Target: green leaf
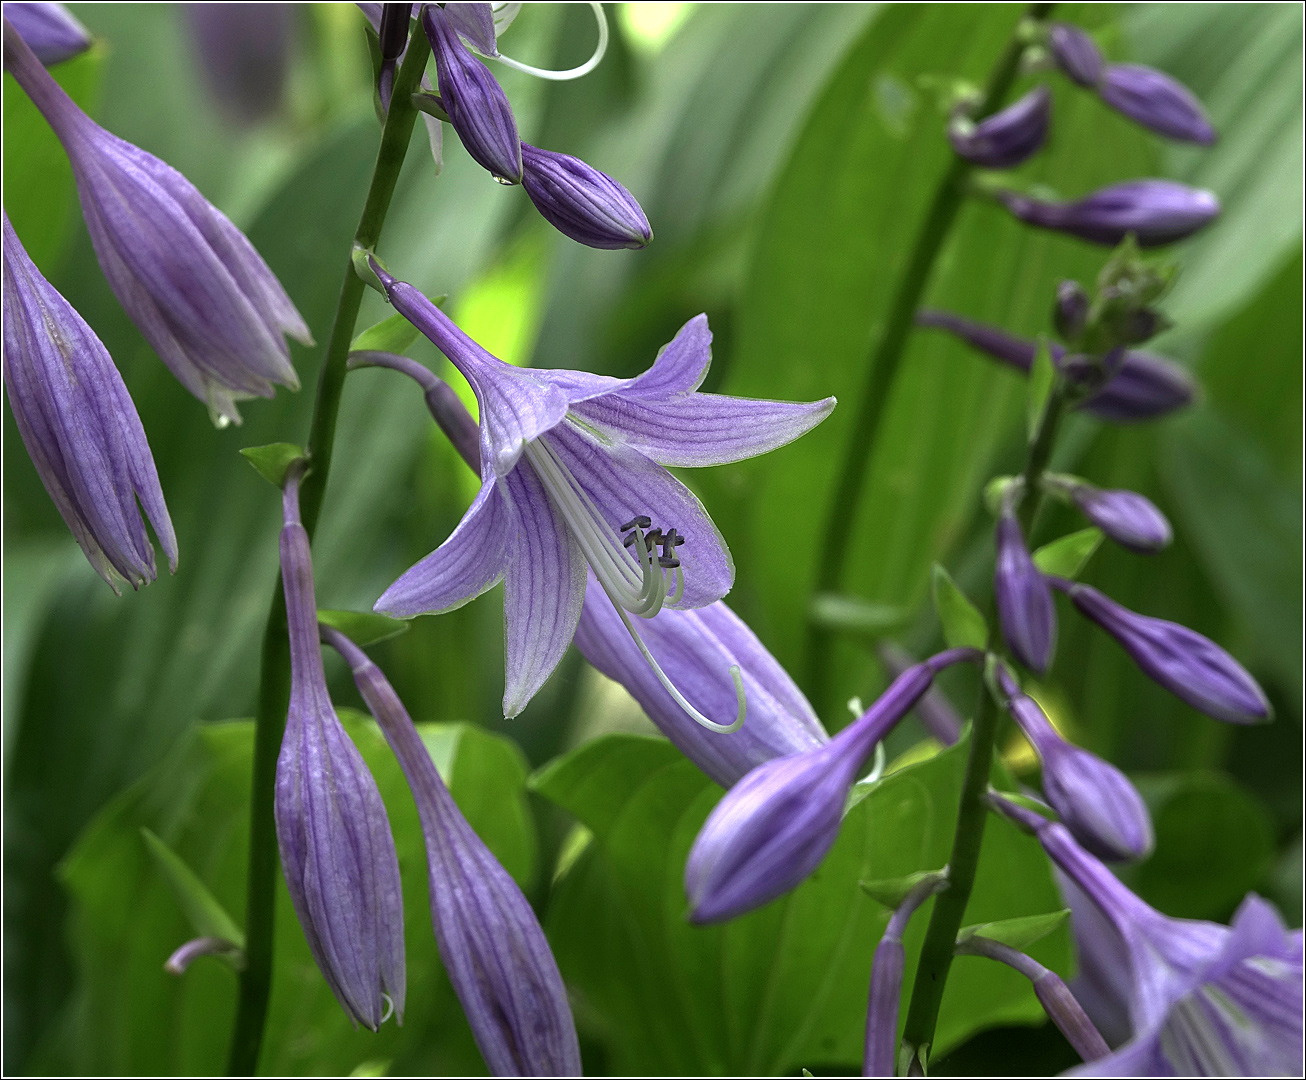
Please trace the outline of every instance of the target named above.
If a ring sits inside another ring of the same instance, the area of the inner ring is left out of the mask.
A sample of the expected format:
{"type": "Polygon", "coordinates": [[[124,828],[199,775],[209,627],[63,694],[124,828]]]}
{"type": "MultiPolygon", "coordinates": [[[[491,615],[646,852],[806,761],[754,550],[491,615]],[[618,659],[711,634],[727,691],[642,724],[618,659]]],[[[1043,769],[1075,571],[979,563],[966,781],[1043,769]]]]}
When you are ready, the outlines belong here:
{"type": "Polygon", "coordinates": [[[909,620],[910,614],[902,609],[890,605],[870,603],[857,597],[834,594],[818,594],[813,597],[811,614],[814,621],[838,631],[878,638],[902,628],[909,620]]]}
{"type": "Polygon", "coordinates": [[[1040,427],[1055,380],[1056,374],[1045,336],[1040,335],[1038,349],[1029,376],[1026,389],[1026,428],[1028,440],[1032,443],[1040,427]]]}
{"type": "Polygon", "coordinates": [[[989,628],[983,616],[959,588],[942,565],[935,564],[933,572],[933,595],[935,608],[942,626],[944,638],[950,648],[968,647],[982,649],[987,647],[989,628]]]}
{"type": "Polygon", "coordinates": [[[270,483],[279,488],[283,486],[287,472],[293,464],[306,459],[307,455],[304,449],[294,444],[280,442],[261,446],[242,448],[240,452],[260,475],[270,483]]]}
{"type": "Polygon", "coordinates": [[[1068,908],[1053,912],[966,926],[959,931],[957,939],[958,944],[974,936],[984,937],[1026,952],[1030,947],[1066,924],[1070,914],[1068,908]]]}
{"type": "MultiPolygon", "coordinates": [[[[683,867],[692,839],[722,793],[663,739],[614,734],[591,742],[534,774],[530,787],[574,816],[594,837],[554,886],[545,929],[577,1003],[577,1019],[584,1031],[602,1034],[614,1075],[791,1075],[806,1065],[848,1070],[861,1061],[868,965],[889,913],[866,899],[859,881],[903,877],[942,866],[948,858],[966,752],[965,742],[886,778],[844,820],[840,838],[815,874],[789,895],[724,925],[696,928],[686,924],[683,867]]],[[[1062,906],[1039,844],[1003,822],[992,821],[987,831],[968,915],[983,922],[1057,910],[1062,906]]],[[[958,960],[944,999],[936,1045],[940,1054],[989,1024],[1041,1022],[1042,1012],[1026,981],[1014,973],[958,960]]],[[[1065,975],[1070,964],[1069,937],[1062,931],[1038,946],[1039,959],[1065,975]]],[[[908,960],[904,994],[908,993],[929,913],[923,910],[911,921],[905,941],[908,960]]]]}
{"type": "Polygon", "coordinates": [[[220,902],[179,856],[150,829],[142,825],[139,832],[196,936],[221,938],[243,949],[245,940],[243,931],[237,926],[220,902]]]}
{"type": "Polygon", "coordinates": [[[1061,537],[1037,549],[1032,556],[1035,565],[1042,573],[1072,579],[1077,578],[1088,561],[1101,545],[1104,535],[1098,527],[1089,527],[1061,537]]]}
{"type": "MultiPolygon", "coordinates": [[[[350,352],[367,351],[376,351],[403,354],[420,337],[420,332],[406,317],[398,312],[383,319],[356,335],[350,345],[350,352]]],[[[444,294],[430,297],[432,302],[438,306],[442,306],[447,298],[444,294]]]]}
{"type": "Polygon", "coordinates": [[[862,890],[878,902],[890,909],[898,908],[911,890],[926,879],[938,876],[942,871],[920,871],[909,875],[888,879],[864,880],[859,883],[862,890]]]}
{"type": "Polygon", "coordinates": [[[411,625],[408,621],[395,619],[372,612],[362,612],[318,609],[317,616],[319,621],[338,630],[360,647],[364,647],[393,638],[409,631],[411,625]]]}

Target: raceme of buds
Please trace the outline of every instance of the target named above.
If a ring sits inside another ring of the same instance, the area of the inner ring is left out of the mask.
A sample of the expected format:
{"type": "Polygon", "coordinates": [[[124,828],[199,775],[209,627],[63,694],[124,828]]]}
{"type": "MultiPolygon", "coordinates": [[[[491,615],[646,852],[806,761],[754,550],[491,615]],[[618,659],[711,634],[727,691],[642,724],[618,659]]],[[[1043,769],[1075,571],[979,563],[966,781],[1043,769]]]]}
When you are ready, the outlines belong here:
{"type": "Polygon", "coordinates": [[[1090,304],[1087,292],[1078,282],[1071,280],[1063,280],[1058,284],[1056,302],[1053,312],[1054,325],[1061,338],[1068,343],[1076,341],[1083,332],[1087,318],[1090,304]]]}
{"type": "Polygon", "coordinates": [[[1220,212],[1220,203],[1212,192],[1161,179],[1144,179],[1111,185],[1076,201],[1052,202],[1032,198],[1009,191],[998,191],[996,196],[1014,216],[1031,225],[1069,234],[1094,243],[1115,246],[1133,232],[1140,247],[1155,247],[1186,238],[1210,223],[1220,212]]]}
{"type": "Polygon", "coordinates": [[[1153,553],[1166,547],[1173,538],[1171,526],[1164,514],[1146,497],[1132,491],[1117,489],[1101,489],[1082,481],[1054,477],[1050,482],[1054,488],[1061,488],[1088,519],[1108,536],[1127,549],[1144,554],[1153,553]]]}
{"type": "Polygon", "coordinates": [[[357,688],[398,759],[416,802],[427,851],[432,918],[441,958],[487,1066],[495,1076],[577,1076],[581,1074],[579,1047],[565,986],[538,920],[520,888],[465,819],[437,771],[428,750],[390,682],[361,649],[341,633],[323,625],[321,636],[341,654],[352,670],[357,688]]]}
{"type": "Polygon", "coordinates": [[[1006,708],[1038,755],[1042,764],[1042,787],[1048,801],[1081,845],[1102,859],[1112,861],[1130,860],[1144,857],[1153,849],[1154,837],[1149,811],[1136,789],[1116,767],[1060,737],[1035,700],[1022,692],[1019,684],[1005,668],[999,666],[997,680],[1006,708]]]}
{"type": "Polygon", "coordinates": [[[982,654],[972,649],[952,649],[914,666],[899,676],[861,717],[819,749],[772,760],[752,770],[719,801],[697,836],[685,866],[685,887],[691,905],[690,922],[701,924],[722,921],[750,911],[799,885],[821,862],[835,842],[849,792],[870,752],[929,688],[936,673],[952,663],[977,660],[982,654]]]}
{"type": "Polygon", "coordinates": [[[1165,73],[1149,67],[1133,64],[1108,65],[1098,89],[1099,95],[1107,105],[1145,127],[1171,139],[1209,145],[1216,141],[1216,132],[1199,101],[1186,87],[1165,73]]]}
{"type": "Polygon", "coordinates": [[[1008,107],[976,123],[962,117],[955,118],[949,128],[949,139],[956,153],[967,161],[985,168],[1006,169],[1015,167],[1033,155],[1045,143],[1051,116],[1051,96],[1046,86],[1039,86],[1008,107]]]}
{"type": "Polygon", "coordinates": [[[1258,683],[1236,660],[1212,641],[1182,625],[1132,612],[1090,586],[1050,576],[1051,585],[1068,595],[1079,611],[1117,639],[1144,673],[1196,709],[1218,720],[1247,724],[1269,720],[1271,713],[1270,705],[1258,683]]]}
{"type": "Polygon", "coordinates": [[[274,275],[245,236],[180,174],[162,161],[100,128],[70,99],[7,25],[4,32],[4,63],[56,132],[72,164],[84,216],[99,262],[117,298],[160,358],[189,391],[207,404],[216,423],[240,422],[235,400],[254,396],[271,397],[277,383],[293,388],[300,386],[283,334],[308,344],[312,341],[308,328],[274,275]]]}
{"type": "Polygon", "coordinates": [[[1084,87],[1096,87],[1103,75],[1104,64],[1100,51],[1091,37],[1079,28],[1065,23],[1052,23],[1048,31],[1048,42],[1053,56],[1059,68],[1072,80],[1084,87]]]}
{"type": "Polygon", "coordinates": [[[92,566],[118,594],[123,580],[137,587],[156,579],[155,556],[140,515],[143,508],[174,571],[177,563],[176,540],[144,429],[123,380],[103,344],[71,305],[44,278],[23,249],[6,213],[3,217],[3,377],[15,423],[42,482],[92,566]]]}
{"type": "Polygon", "coordinates": [[[286,727],[277,763],[274,810],[282,867],[293,905],[316,963],[350,1019],[375,1031],[393,1010],[401,1022],[406,989],[402,895],[397,857],[385,807],[369,768],[341,725],[329,698],[319,643],[309,538],[299,518],[298,489],[302,467],[293,466],[283,494],[284,524],[279,545],[290,643],[291,687],[286,727]]]}
{"type": "Polygon", "coordinates": [[[422,20],[437,64],[437,83],[442,103],[453,127],[471,157],[503,183],[519,184],[523,177],[523,155],[516,124],[508,99],[492,74],[464,45],[444,9],[433,4],[423,6],[422,20]]]}
{"type": "Polygon", "coordinates": [[[1028,668],[1041,674],[1046,672],[1051,663],[1056,637],[1056,615],[1049,584],[1034,563],[1026,546],[1020,524],[1008,505],[1000,515],[996,531],[995,602],[1004,638],[1017,659],[1028,668]]]}
{"type": "MultiPolygon", "coordinates": [[[[1190,404],[1197,395],[1197,386],[1191,375],[1178,364],[1155,354],[1137,350],[1124,350],[1118,371],[1102,386],[1094,391],[1076,406],[1104,420],[1120,423],[1131,423],[1154,419],[1190,404]]],[[[915,318],[918,325],[946,330],[997,360],[1028,374],[1038,350],[1037,343],[945,311],[922,309],[915,318]]],[[[1070,377],[1075,371],[1074,356],[1057,343],[1049,343],[1049,350],[1054,363],[1064,376],[1070,377]]]]}
{"type": "Polygon", "coordinates": [[[17,2],[4,4],[3,17],[9,22],[40,61],[48,67],[80,54],[91,46],[92,40],[84,26],[72,16],[64,5],[59,3],[17,2]]]}
{"type": "Polygon", "coordinates": [[[642,248],[652,240],[652,230],[639,204],[625,188],[607,175],[572,156],[540,149],[523,143],[521,149],[523,164],[522,184],[540,214],[563,234],[587,246],[601,249],[642,248]]]}

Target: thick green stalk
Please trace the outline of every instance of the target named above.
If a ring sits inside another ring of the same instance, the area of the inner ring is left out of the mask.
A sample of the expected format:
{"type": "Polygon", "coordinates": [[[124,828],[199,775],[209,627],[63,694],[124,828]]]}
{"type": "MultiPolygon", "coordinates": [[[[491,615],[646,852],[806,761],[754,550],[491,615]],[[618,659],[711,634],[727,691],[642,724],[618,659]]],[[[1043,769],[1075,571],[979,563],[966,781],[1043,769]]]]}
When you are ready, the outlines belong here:
{"type": "MultiPolygon", "coordinates": [[[[274,815],[275,771],[289,702],[290,662],[285,604],[281,580],[278,574],[263,640],[253,765],[246,915],[246,965],[240,976],[237,1015],[229,1051],[228,1074],[253,1076],[257,1069],[271,991],[275,893],[278,859],[274,815]]],[[[327,350],[320,372],[307,449],[311,468],[301,488],[301,517],[310,539],[314,533],[326,488],[349,348],[365,286],[354,272],[352,260],[348,258],[327,350]]],[[[431,50],[419,25],[410,38],[407,54],[397,76],[369,191],[354,239],[369,249],[377,244],[409,144],[417,113],[410,103],[431,50]]]]}
{"type": "MultiPolygon", "coordinates": [[[[895,380],[915,316],[935,262],[965,196],[966,183],[973,166],[956,156],[938,185],[913,246],[908,265],[898,285],[882,335],[872,355],[831,502],[821,547],[816,592],[834,592],[840,587],[870,459],[886,403],[895,380]]],[[[988,116],[1000,107],[1015,80],[1024,46],[1025,19],[1021,20],[991,73],[977,117],[988,116]]],[[[808,627],[807,671],[809,691],[817,693],[827,684],[831,648],[830,631],[812,621],[808,627]]],[[[1046,19],[1056,4],[1032,4],[1026,19],[1038,21],[1046,19]]]]}

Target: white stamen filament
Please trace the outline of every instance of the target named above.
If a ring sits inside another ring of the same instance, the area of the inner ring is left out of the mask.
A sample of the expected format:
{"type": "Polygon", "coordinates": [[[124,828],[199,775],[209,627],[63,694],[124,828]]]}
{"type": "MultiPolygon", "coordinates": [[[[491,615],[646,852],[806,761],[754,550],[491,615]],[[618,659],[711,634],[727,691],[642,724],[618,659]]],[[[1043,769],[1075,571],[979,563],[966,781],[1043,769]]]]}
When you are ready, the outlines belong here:
{"type": "Polygon", "coordinates": [[[584,63],[576,67],[564,70],[542,69],[513,59],[501,53],[492,58],[508,66],[543,79],[554,81],[568,81],[582,77],[596,68],[605,54],[609,40],[609,29],[605,13],[601,3],[590,1],[590,6],[595,15],[599,34],[597,45],[591,57],[584,63]]]}

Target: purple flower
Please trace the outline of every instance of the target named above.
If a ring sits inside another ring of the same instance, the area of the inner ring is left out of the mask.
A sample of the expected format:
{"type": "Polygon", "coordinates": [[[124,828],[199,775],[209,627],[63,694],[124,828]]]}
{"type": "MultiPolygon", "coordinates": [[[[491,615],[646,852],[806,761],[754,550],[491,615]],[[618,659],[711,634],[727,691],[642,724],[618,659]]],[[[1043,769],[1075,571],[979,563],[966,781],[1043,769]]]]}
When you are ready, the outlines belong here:
{"type": "Polygon", "coordinates": [[[469,825],[447,789],[404,706],[380,669],[349,638],[323,625],[321,637],[339,651],[351,668],[359,691],[398,759],[416,802],[427,850],[432,919],[442,961],[466,1014],[472,1033],[490,1071],[499,1076],[577,1076],[582,1073],[578,1043],[565,986],[537,918],[519,887],[469,825]]]}
{"type": "Polygon", "coordinates": [[[484,56],[493,57],[498,55],[497,34],[492,3],[459,2],[445,5],[443,9],[450,23],[463,41],[484,56]]]}
{"type": "Polygon", "coordinates": [[[6,213],[3,217],[3,369],[5,385],[15,423],[44,486],[93,567],[118,594],[123,581],[136,588],[156,578],[155,556],[140,515],[143,508],[174,572],[177,561],[176,540],[146,436],[129,393],[103,344],[71,305],[44,278],[23,249],[6,213]]]}
{"type": "Polygon", "coordinates": [[[1018,682],[1003,668],[999,668],[998,682],[1007,709],[1042,761],[1042,787],[1048,801],[1078,841],[1100,858],[1115,861],[1138,859],[1150,853],[1155,842],[1149,811],[1138,792],[1118,768],[1061,738],[1036,702],[1022,692],[1018,682]]]}
{"type": "Polygon", "coordinates": [[[1198,710],[1214,718],[1228,722],[1248,724],[1268,720],[1272,710],[1259,684],[1234,658],[1210,640],[1182,625],[1132,612],[1090,586],[1050,576],[1051,584],[1068,595],[1079,611],[1115,637],[1145,674],[1198,710]]]}
{"type": "MultiPolygon", "coordinates": [[[[932,686],[919,700],[914,707],[914,713],[929,735],[946,747],[957,743],[964,722],[946,695],[932,686]]],[[[896,677],[908,669],[915,661],[909,653],[891,641],[883,640],[876,645],[877,656],[891,676],[896,677]]]]}
{"type": "Polygon", "coordinates": [[[1209,224],[1220,212],[1220,203],[1212,192],[1161,179],[1146,179],[1120,183],[1103,188],[1077,201],[1047,202],[1008,191],[998,191],[997,197],[1013,215],[1029,224],[1069,234],[1094,243],[1115,246],[1132,232],[1142,248],[1159,246],[1183,239],[1209,224]]]}
{"type": "Polygon", "coordinates": [[[1216,141],[1217,135],[1198,99],[1182,84],[1165,73],[1146,66],[1131,64],[1109,65],[1098,88],[1099,95],[1107,105],[1143,126],[1168,138],[1208,145],[1216,141]]]}
{"type": "Polygon", "coordinates": [[[1091,37],[1079,28],[1069,24],[1057,22],[1050,25],[1048,33],[1049,44],[1056,63],[1067,76],[1082,86],[1095,87],[1102,78],[1104,65],[1101,54],[1091,37]]]}
{"type": "Polygon", "coordinates": [[[1238,909],[1231,926],[1165,917],[1132,893],[1099,861],[1082,848],[1064,827],[1000,798],[994,805],[1037,837],[1062,874],[1062,886],[1071,907],[1081,970],[1074,992],[1110,1042],[1119,1044],[1111,1055],[1071,1071],[1070,1075],[1137,1076],[1186,1075],[1217,1076],[1302,1075],[1303,932],[1288,932],[1271,905],[1251,893],[1238,909]]]}
{"type": "Polygon", "coordinates": [[[232,119],[245,124],[257,123],[277,114],[282,107],[295,27],[295,5],[275,3],[243,4],[197,4],[187,4],[184,10],[195,53],[209,89],[218,104],[232,119]]]}
{"type": "Polygon", "coordinates": [[[401,1022],[405,995],[402,895],[397,857],[384,804],[368,767],[342,727],[329,698],[319,644],[309,537],[299,519],[298,489],[302,467],[293,467],[283,494],[284,520],[280,548],[291,656],[291,689],[287,721],[276,772],[275,819],[284,877],[314,959],[350,1019],[376,1031],[392,1009],[401,1022]]]}
{"type": "Polygon", "coordinates": [[[685,887],[691,905],[690,922],[701,924],[726,920],[756,908],[796,887],[819,865],[836,840],[849,793],[868,755],[930,686],[936,673],[950,664],[982,656],[974,649],[953,649],[916,665],[901,674],[866,712],[822,747],[763,763],[738,782],[715,807],[696,838],[685,866],[685,887]]]}
{"type": "Polygon", "coordinates": [[[506,96],[493,75],[464,45],[445,10],[431,3],[423,8],[422,20],[437,63],[437,84],[443,105],[452,125],[470,156],[502,182],[512,184],[522,182],[523,158],[515,120],[506,96]]]}
{"type": "Polygon", "coordinates": [[[575,157],[539,149],[523,142],[521,148],[524,165],[523,186],[541,215],[563,234],[580,243],[599,249],[642,248],[652,240],[652,230],[639,204],[625,188],[610,177],[575,157]]]}
{"type": "MultiPolygon", "coordinates": [[[[462,522],[444,544],[398,579],[377,602],[376,610],[399,617],[455,609],[503,579],[505,583],[506,683],[504,713],[516,716],[552,671],[575,632],[585,594],[587,564],[633,636],[629,614],[650,618],[664,606],[699,609],[721,598],[733,583],[733,565],[726,546],[700,503],[664,466],[700,467],[748,458],[787,443],[820,422],[833,409],[834,399],[808,404],[759,401],[696,393],[710,363],[710,335],[704,315],[690,321],[645,374],[627,381],[570,370],[522,370],[500,362],[470,339],[420,292],[377,268],[391,302],[444,352],[470,383],[479,402],[482,488],[462,522]]],[[[667,680],[659,677],[682,707],[706,724],[667,680]]]]}
{"type": "Polygon", "coordinates": [[[81,23],[71,15],[62,3],[13,2],[4,4],[3,15],[41,62],[48,67],[80,54],[92,45],[91,36],[81,23]]]}
{"type": "Polygon", "coordinates": [[[1123,489],[1101,489],[1085,482],[1071,479],[1051,478],[1052,486],[1061,488],[1088,519],[1108,536],[1127,549],[1144,554],[1153,553],[1167,546],[1173,539],[1172,527],[1163,513],[1145,496],[1123,489]]]}
{"type": "Polygon", "coordinates": [[[1041,674],[1046,672],[1051,662],[1056,639],[1056,615],[1049,584],[1034,563],[1026,546],[1019,522],[1010,506],[1005,506],[996,529],[995,601],[1004,638],[1018,660],[1027,667],[1041,674]]]}
{"type": "Polygon", "coordinates": [[[1046,86],[1039,86],[1008,107],[976,123],[959,116],[949,127],[949,139],[956,153],[971,163],[990,169],[1006,169],[1015,167],[1033,155],[1045,143],[1051,116],[1051,96],[1046,86]]]}
{"type": "Polygon", "coordinates": [[[283,334],[311,344],[308,328],[271,271],[247,239],[181,175],[160,160],[98,127],[62,90],[8,26],[4,34],[4,63],[49,122],[71,160],[86,223],[98,258],[116,296],[158,355],[188,390],[207,404],[216,422],[240,422],[235,400],[255,396],[272,397],[276,382],[296,389],[299,384],[283,334]]]}
{"type": "MultiPolygon", "coordinates": [[[[1137,350],[1125,350],[1119,369],[1105,384],[1077,406],[1107,421],[1127,423],[1153,419],[1190,404],[1198,392],[1191,375],[1181,366],[1161,356],[1137,350]]],[[[998,360],[1028,374],[1038,350],[1037,343],[944,311],[924,309],[917,313],[916,324],[946,330],[998,360]]],[[[1063,373],[1075,367],[1074,358],[1060,345],[1050,342],[1049,349],[1054,363],[1063,373]]]]}

